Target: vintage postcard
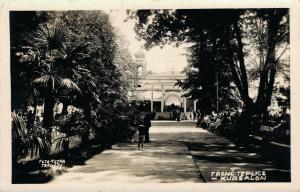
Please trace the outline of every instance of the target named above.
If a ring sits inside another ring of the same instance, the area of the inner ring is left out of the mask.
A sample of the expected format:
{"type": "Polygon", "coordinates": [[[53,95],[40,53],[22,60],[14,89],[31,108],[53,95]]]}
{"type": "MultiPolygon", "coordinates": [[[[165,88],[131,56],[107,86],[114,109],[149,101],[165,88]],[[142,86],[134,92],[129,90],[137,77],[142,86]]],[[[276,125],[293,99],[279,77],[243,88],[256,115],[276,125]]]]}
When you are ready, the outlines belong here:
{"type": "Polygon", "coordinates": [[[300,95],[299,81],[300,1],[291,1],[185,1],[150,0],[146,1],[90,1],[76,0],[62,1],[13,0],[0,2],[1,24],[1,132],[0,191],[177,191],[284,191],[299,191],[299,167],[297,163],[299,154],[299,119],[297,115],[300,108],[297,100],[300,95]]]}

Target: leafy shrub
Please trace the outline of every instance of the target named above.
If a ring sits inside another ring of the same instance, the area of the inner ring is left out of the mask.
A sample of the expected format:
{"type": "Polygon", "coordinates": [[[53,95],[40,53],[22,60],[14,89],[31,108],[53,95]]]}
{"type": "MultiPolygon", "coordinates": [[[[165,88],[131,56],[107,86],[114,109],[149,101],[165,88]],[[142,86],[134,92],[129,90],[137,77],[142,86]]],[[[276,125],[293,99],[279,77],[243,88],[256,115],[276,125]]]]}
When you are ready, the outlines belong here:
{"type": "Polygon", "coordinates": [[[54,144],[55,142],[56,146],[55,149],[60,150],[58,149],[68,150],[69,148],[69,143],[72,141],[85,134],[89,128],[89,127],[87,123],[84,118],[83,114],[79,112],[74,113],[70,115],[66,114],[63,114],[55,118],[55,123],[56,127],[55,131],[59,132],[58,133],[52,143],[54,144]]]}
{"type": "Polygon", "coordinates": [[[19,116],[15,113],[13,112],[11,113],[12,121],[12,159],[15,164],[22,158],[24,158],[30,155],[32,159],[34,157],[49,155],[51,146],[48,139],[49,137],[49,132],[45,129],[39,124],[35,125],[34,126],[31,130],[27,130],[25,123],[25,121],[19,116]]]}

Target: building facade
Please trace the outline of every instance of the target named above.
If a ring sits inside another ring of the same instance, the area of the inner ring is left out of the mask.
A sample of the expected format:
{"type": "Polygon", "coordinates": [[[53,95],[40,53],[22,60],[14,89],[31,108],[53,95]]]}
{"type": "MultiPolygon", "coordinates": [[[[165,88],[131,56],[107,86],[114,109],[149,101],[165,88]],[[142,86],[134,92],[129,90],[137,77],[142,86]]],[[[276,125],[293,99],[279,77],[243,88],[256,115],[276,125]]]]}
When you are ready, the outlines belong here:
{"type": "Polygon", "coordinates": [[[184,115],[189,115],[194,111],[196,111],[196,101],[192,101],[182,96],[184,93],[181,88],[175,85],[178,80],[182,80],[186,78],[186,74],[181,72],[175,71],[170,71],[158,73],[151,73],[147,71],[147,64],[145,56],[142,51],[138,51],[135,55],[134,63],[135,70],[136,72],[133,78],[135,87],[133,95],[133,100],[144,101],[150,102],[150,110],[153,112],[158,112],[162,113],[164,112],[168,112],[171,106],[181,110],[184,115]]]}

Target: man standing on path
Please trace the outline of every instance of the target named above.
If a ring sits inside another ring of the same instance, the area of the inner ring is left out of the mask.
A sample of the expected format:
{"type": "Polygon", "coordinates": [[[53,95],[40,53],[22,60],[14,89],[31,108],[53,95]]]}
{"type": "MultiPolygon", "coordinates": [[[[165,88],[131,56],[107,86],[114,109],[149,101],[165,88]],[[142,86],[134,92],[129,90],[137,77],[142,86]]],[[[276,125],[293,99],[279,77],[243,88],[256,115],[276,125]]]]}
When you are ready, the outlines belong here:
{"type": "Polygon", "coordinates": [[[149,130],[151,126],[151,123],[152,115],[149,111],[145,116],[144,118],[145,134],[145,143],[149,143],[150,142],[149,135],[149,130]]]}
{"type": "Polygon", "coordinates": [[[176,112],[177,116],[177,120],[179,123],[180,119],[180,110],[178,108],[176,112]]]}
{"type": "Polygon", "coordinates": [[[145,142],[146,128],[144,125],[139,125],[138,128],[139,139],[138,144],[138,149],[143,149],[144,143],[145,142]]]}

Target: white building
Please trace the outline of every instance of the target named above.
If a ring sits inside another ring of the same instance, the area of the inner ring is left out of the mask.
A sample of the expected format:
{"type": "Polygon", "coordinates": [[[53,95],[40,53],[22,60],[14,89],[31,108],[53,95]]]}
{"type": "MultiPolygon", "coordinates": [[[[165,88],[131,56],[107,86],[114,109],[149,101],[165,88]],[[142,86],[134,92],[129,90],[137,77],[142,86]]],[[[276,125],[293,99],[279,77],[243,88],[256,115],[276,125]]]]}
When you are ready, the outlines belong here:
{"type": "Polygon", "coordinates": [[[147,64],[144,53],[142,51],[138,51],[135,55],[135,63],[134,67],[136,72],[133,79],[134,79],[135,90],[133,94],[133,99],[136,100],[150,101],[150,110],[157,112],[166,112],[166,106],[169,106],[173,104],[181,108],[183,113],[190,117],[190,112],[196,111],[196,103],[182,96],[184,94],[180,87],[174,85],[178,80],[182,80],[186,78],[185,73],[180,72],[176,71],[172,71],[157,73],[151,73],[147,72],[147,64]]]}

